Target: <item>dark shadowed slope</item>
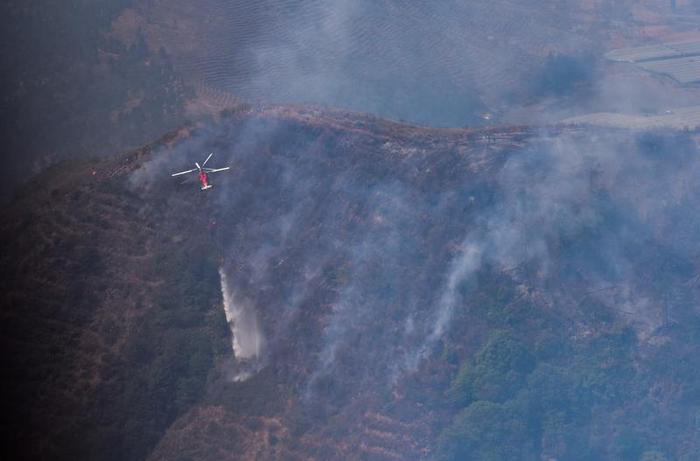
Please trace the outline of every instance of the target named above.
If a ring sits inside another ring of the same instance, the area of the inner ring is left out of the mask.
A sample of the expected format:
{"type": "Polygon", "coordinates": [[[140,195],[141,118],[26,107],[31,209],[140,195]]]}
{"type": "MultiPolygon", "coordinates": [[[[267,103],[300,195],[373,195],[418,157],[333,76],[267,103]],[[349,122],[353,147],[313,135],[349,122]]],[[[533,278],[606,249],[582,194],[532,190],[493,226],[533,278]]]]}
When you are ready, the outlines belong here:
{"type": "Polygon", "coordinates": [[[11,388],[2,401],[12,431],[5,431],[28,458],[194,460],[249,459],[638,459],[643,455],[689,460],[696,451],[695,422],[700,403],[697,393],[698,295],[698,149],[692,133],[637,133],[589,127],[547,129],[441,130],[418,128],[344,112],[276,107],[230,113],[220,120],[191,126],[150,147],[108,160],[55,167],[27,188],[3,220],[3,372],[11,388]],[[213,178],[215,188],[204,193],[167,175],[215,150],[218,165],[231,164],[233,171],[213,178]],[[233,328],[226,324],[224,308],[235,318],[233,328]]]}
{"type": "Polygon", "coordinates": [[[122,40],[110,35],[111,25],[126,7],[134,3],[130,0],[107,0],[59,2],[40,0],[29,3],[9,1],[0,3],[0,65],[3,70],[0,80],[0,129],[5,167],[1,174],[0,197],[5,201],[19,184],[49,166],[61,160],[111,154],[138,147],[181,125],[185,119],[185,101],[193,94],[173,69],[171,60],[162,50],[149,48],[142,35],[135,34],[132,40],[122,40]]]}

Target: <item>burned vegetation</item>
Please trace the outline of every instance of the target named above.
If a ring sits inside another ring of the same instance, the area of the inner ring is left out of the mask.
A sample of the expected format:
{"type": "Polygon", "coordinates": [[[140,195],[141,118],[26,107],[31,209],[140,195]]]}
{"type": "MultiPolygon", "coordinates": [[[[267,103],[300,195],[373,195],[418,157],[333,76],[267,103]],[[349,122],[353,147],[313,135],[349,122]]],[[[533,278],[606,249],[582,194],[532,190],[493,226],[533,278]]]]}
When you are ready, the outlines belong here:
{"type": "Polygon", "coordinates": [[[698,300],[697,173],[700,166],[694,132],[640,133],[590,127],[514,128],[475,130],[418,128],[340,111],[271,107],[243,108],[186,128],[149,147],[110,159],[58,165],[34,180],[5,212],[2,227],[2,367],[8,386],[3,403],[9,446],[30,459],[523,459],[691,459],[698,449],[694,434],[700,403],[697,390],[698,300]],[[223,305],[225,298],[254,312],[261,348],[242,365],[235,352],[223,305]],[[211,151],[233,170],[204,193],[168,175],[190,159],[211,151]]]}

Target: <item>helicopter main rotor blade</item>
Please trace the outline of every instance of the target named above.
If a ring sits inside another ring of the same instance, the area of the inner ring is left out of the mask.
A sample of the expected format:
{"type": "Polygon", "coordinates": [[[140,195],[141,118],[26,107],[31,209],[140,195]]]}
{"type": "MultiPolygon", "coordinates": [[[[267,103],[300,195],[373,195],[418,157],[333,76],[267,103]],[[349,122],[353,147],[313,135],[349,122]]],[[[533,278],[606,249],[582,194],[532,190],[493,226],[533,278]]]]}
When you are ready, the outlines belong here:
{"type": "Polygon", "coordinates": [[[209,160],[213,155],[213,151],[212,153],[210,153],[208,157],[206,159],[202,164],[201,166],[204,167],[209,160]]]}
{"type": "Polygon", "coordinates": [[[226,167],[217,169],[206,168],[205,170],[207,173],[211,173],[223,171],[228,170],[231,168],[229,167],[226,167]]]}
{"type": "Polygon", "coordinates": [[[191,169],[189,170],[176,173],[175,173],[170,176],[177,176],[194,172],[199,170],[196,167],[195,169],[191,169]]]}

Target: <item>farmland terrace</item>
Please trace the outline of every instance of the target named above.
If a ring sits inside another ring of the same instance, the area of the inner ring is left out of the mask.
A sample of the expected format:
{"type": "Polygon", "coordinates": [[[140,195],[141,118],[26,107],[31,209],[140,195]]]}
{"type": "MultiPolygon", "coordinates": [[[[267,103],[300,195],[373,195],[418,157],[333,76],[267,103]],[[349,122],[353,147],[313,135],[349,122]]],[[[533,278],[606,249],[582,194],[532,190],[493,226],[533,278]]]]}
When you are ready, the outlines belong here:
{"type": "Polygon", "coordinates": [[[660,44],[614,50],[606,54],[607,58],[614,61],[635,63],[641,68],[651,72],[669,75],[682,84],[696,83],[700,81],[700,41],[692,41],[688,42],[660,44]]]}

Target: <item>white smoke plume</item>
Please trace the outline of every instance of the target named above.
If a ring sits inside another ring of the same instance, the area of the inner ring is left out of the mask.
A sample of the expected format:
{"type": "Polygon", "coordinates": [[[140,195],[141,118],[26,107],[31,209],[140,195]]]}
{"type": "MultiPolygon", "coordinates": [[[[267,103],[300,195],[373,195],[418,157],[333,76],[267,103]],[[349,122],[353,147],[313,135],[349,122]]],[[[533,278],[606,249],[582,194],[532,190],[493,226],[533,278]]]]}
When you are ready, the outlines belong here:
{"type": "MultiPolygon", "coordinates": [[[[677,213],[695,201],[698,162],[684,135],[644,135],[598,129],[591,134],[579,129],[534,133],[525,144],[504,153],[498,144],[481,159],[472,141],[444,148],[435,156],[425,147],[400,156],[411,143],[378,143],[370,137],[308,128],[301,123],[255,116],[208,127],[208,145],[231,170],[206,197],[217,216],[223,262],[220,274],[227,319],[232,327],[232,348],[238,362],[282,366],[288,356],[307,365],[303,375],[311,395],[342,385],[348,393],[364,383],[391,382],[428,362],[443,344],[451,344],[453,327],[473,309],[471,296],[488,296],[479,277],[511,281],[526,293],[537,293],[547,306],[566,301],[567,315],[585,317],[572,308],[579,294],[635,326],[640,336],[650,337],[666,318],[656,293],[648,289],[637,255],[650,253],[647,242],[661,235],[680,235],[684,238],[662,242],[680,255],[693,250],[692,222],[670,217],[669,210],[677,213]],[[582,293],[561,292],[574,278],[582,293]]],[[[176,149],[189,152],[198,150],[195,144],[182,143],[176,149]]],[[[668,301],[680,303],[681,295],[668,289],[668,301]]]]}
{"type": "MultiPolygon", "coordinates": [[[[224,310],[227,322],[231,331],[232,350],[237,361],[244,363],[254,363],[261,359],[264,345],[264,337],[259,325],[256,313],[252,306],[247,303],[236,300],[234,294],[229,286],[224,269],[219,269],[224,310]]],[[[250,370],[245,370],[234,375],[234,381],[246,380],[251,374],[250,370]]]]}

